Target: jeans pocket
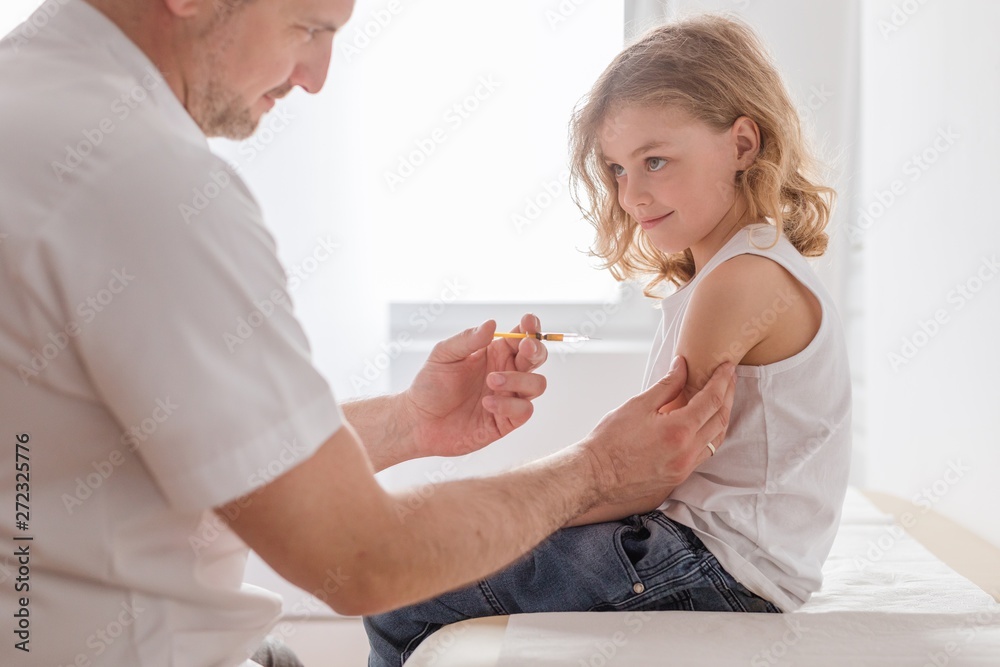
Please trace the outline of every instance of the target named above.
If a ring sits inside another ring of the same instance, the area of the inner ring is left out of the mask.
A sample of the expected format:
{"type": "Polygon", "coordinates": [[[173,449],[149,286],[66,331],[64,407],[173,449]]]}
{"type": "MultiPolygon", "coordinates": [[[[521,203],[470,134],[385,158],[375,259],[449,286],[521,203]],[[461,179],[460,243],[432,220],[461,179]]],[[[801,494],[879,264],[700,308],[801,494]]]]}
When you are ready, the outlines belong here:
{"type": "Polygon", "coordinates": [[[642,517],[635,515],[624,520],[614,533],[614,545],[628,577],[634,594],[640,594],[644,591],[645,586],[639,573],[641,561],[649,555],[651,546],[649,542],[650,531],[644,524],[642,517]]]}
{"type": "Polygon", "coordinates": [[[635,515],[622,522],[615,535],[615,546],[631,580],[632,592],[635,596],[660,597],[676,596],[674,601],[665,600],[666,608],[686,608],[684,588],[690,583],[690,577],[697,569],[697,561],[684,534],[658,511],[643,515],[635,515]]]}

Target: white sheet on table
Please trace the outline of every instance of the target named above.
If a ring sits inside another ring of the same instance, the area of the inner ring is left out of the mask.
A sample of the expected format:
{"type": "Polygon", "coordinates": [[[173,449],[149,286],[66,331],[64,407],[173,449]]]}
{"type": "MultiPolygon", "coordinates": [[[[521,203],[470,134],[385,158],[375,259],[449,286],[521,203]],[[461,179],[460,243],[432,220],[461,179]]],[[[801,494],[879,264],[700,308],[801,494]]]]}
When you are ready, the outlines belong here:
{"type": "MultiPolygon", "coordinates": [[[[798,612],[865,611],[927,613],[967,612],[993,608],[995,604],[991,596],[947,566],[901,528],[891,516],[881,512],[857,490],[849,489],[845,502],[841,525],[827,561],[823,568],[824,578],[822,589],[812,596],[798,612]]],[[[920,522],[920,510],[914,510],[914,522],[920,522]]]]}
{"type": "Polygon", "coordinates": [[[902,667],[906,666],[995,667],[1000,663],[1000,611],[983,611],[977,615],[865,612],[834,612],[811,614],[734,614],[727,612],[669,612],[620,614],[574,613],[533,614],[529,618],[511,617],[496,667],[592,666],[596,667],[677,666],[822,667],[902,667]]]}

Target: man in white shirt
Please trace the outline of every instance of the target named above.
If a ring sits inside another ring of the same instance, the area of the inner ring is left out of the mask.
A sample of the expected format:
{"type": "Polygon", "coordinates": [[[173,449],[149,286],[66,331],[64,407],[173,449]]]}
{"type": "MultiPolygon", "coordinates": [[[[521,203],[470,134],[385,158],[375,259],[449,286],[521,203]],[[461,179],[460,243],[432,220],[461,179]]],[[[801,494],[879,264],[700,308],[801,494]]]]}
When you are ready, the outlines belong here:
{"type": "MultiPolygon", "coordinates": [[[[681,482],[724,436],[734,384],[727,365],[684,411],[658,412],[686,383],[683,362],[664,381],[605,417],[590,436],[553,456],[496,477],[439,484],[432,489],[390,495],[375,482],[374,472],[411,458],[468,454],[527,422],[545,379],[533,372],[545,359],[545,348],[535,340],[492,341],[496,323],[489,322],[439,343],[410,389],[403,393],[339,406],[310,361],[308,344],[291,308],[284,274],[257,205],[239,178],[207,148],[206,136],[247,137],[277,100],[296,86],[316,94],[325,82],[334,32],[349,18],[352,0],[48,0],[41,30],[16,30],[0,44],[0,144],[6,149],[0,161],[0,417],[6,440],[0,475],[6,508],[0,536],[15,556],[1,576],[5,629],[0,664],[244,666],[281,611],[278,597],[241,582],[249,546],[283,576],[345,614],[372,614],[427,598],[497,571],[588,508],[664,492],[681,482]],[[239,346],[227,340],[236,322],[246,322],[239,346]],[[202,193],[197,217],[185,214],[194,193],[202,193]]],[[[529,314],[518,329],[538,332],[539,322],[529,314]]]]}

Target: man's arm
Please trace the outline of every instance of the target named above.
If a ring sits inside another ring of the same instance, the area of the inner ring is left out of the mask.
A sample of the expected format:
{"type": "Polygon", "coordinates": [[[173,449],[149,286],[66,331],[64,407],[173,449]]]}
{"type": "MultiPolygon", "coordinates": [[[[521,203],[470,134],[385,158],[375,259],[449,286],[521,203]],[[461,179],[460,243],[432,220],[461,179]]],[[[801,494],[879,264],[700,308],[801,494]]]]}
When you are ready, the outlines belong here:
{"type": "Polygon", "coordinates": [[[362,399],[340,404],[345,417],[355,430],[376,473],[402,462],[421,457],[420,450],[415,434],[416,426],[410,418],[401,401],[401,395],[396,394],[362,399]]]}
{"type": "Polygon", "coordinates": [[[700,445],[726,428],[729,407],[723,400],[732,383],[732,374],[725,368],[688,407],[665,416],[656,410],[677,395],[686,381],[682,368],[606,416],[585,440],[551,456],[499,476],[455,481],[397,494],[386,493],[373,478],[373,469],[351,427],[345,425],[310,458],[250,496],[225,505],[223,514],[235,532],[284,578],[308,591],[323,591],[328,604],[339,613],[368,615],[409,604],[474,581],[504,567],[575,516],[599,502],[617,502],[675,483],[687,476],[701,455],[700,445]]]}

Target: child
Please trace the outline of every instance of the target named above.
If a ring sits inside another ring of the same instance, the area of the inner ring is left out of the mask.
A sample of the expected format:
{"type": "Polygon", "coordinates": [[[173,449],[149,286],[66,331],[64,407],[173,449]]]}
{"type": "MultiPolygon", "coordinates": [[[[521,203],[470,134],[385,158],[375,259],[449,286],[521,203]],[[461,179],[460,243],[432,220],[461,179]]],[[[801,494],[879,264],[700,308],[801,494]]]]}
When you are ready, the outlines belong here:
{"type": "MultiPolygon", "coordinates": [[[[628,506],[596,507],[503,571],[472,586],[393,612],[364,619],[372,646],[371,666],[400,665],[424,638],[442,625],[478,616],[548,611],[665,610],[778,612],[797,609],[821,584],[821,569],[835,536],[847,483],[850,453],[850,384],[843,336],[832,302],[803,257],[823,254],[833,191],[808,180],[808,160],[795,111],[780,78],[750,29],[728,18],[702,17],[654,29],[621,53],[604,72],[572,120],[573,170],[577,201],[597,230],[595,250],[618,280],[652,274],[646,294],[659,283],[672,283],[677,289],[662,300],[663,319],[655,339],[645,378],[646,386],[664,375],[675,354],[687,359],[689,396],[726,359],[738,363],[735,401],[725,442],[706,444],[711,456],[679,487],[628,506]]],[[[661,412],[687,402],[683,396],[661,412]]]]}

